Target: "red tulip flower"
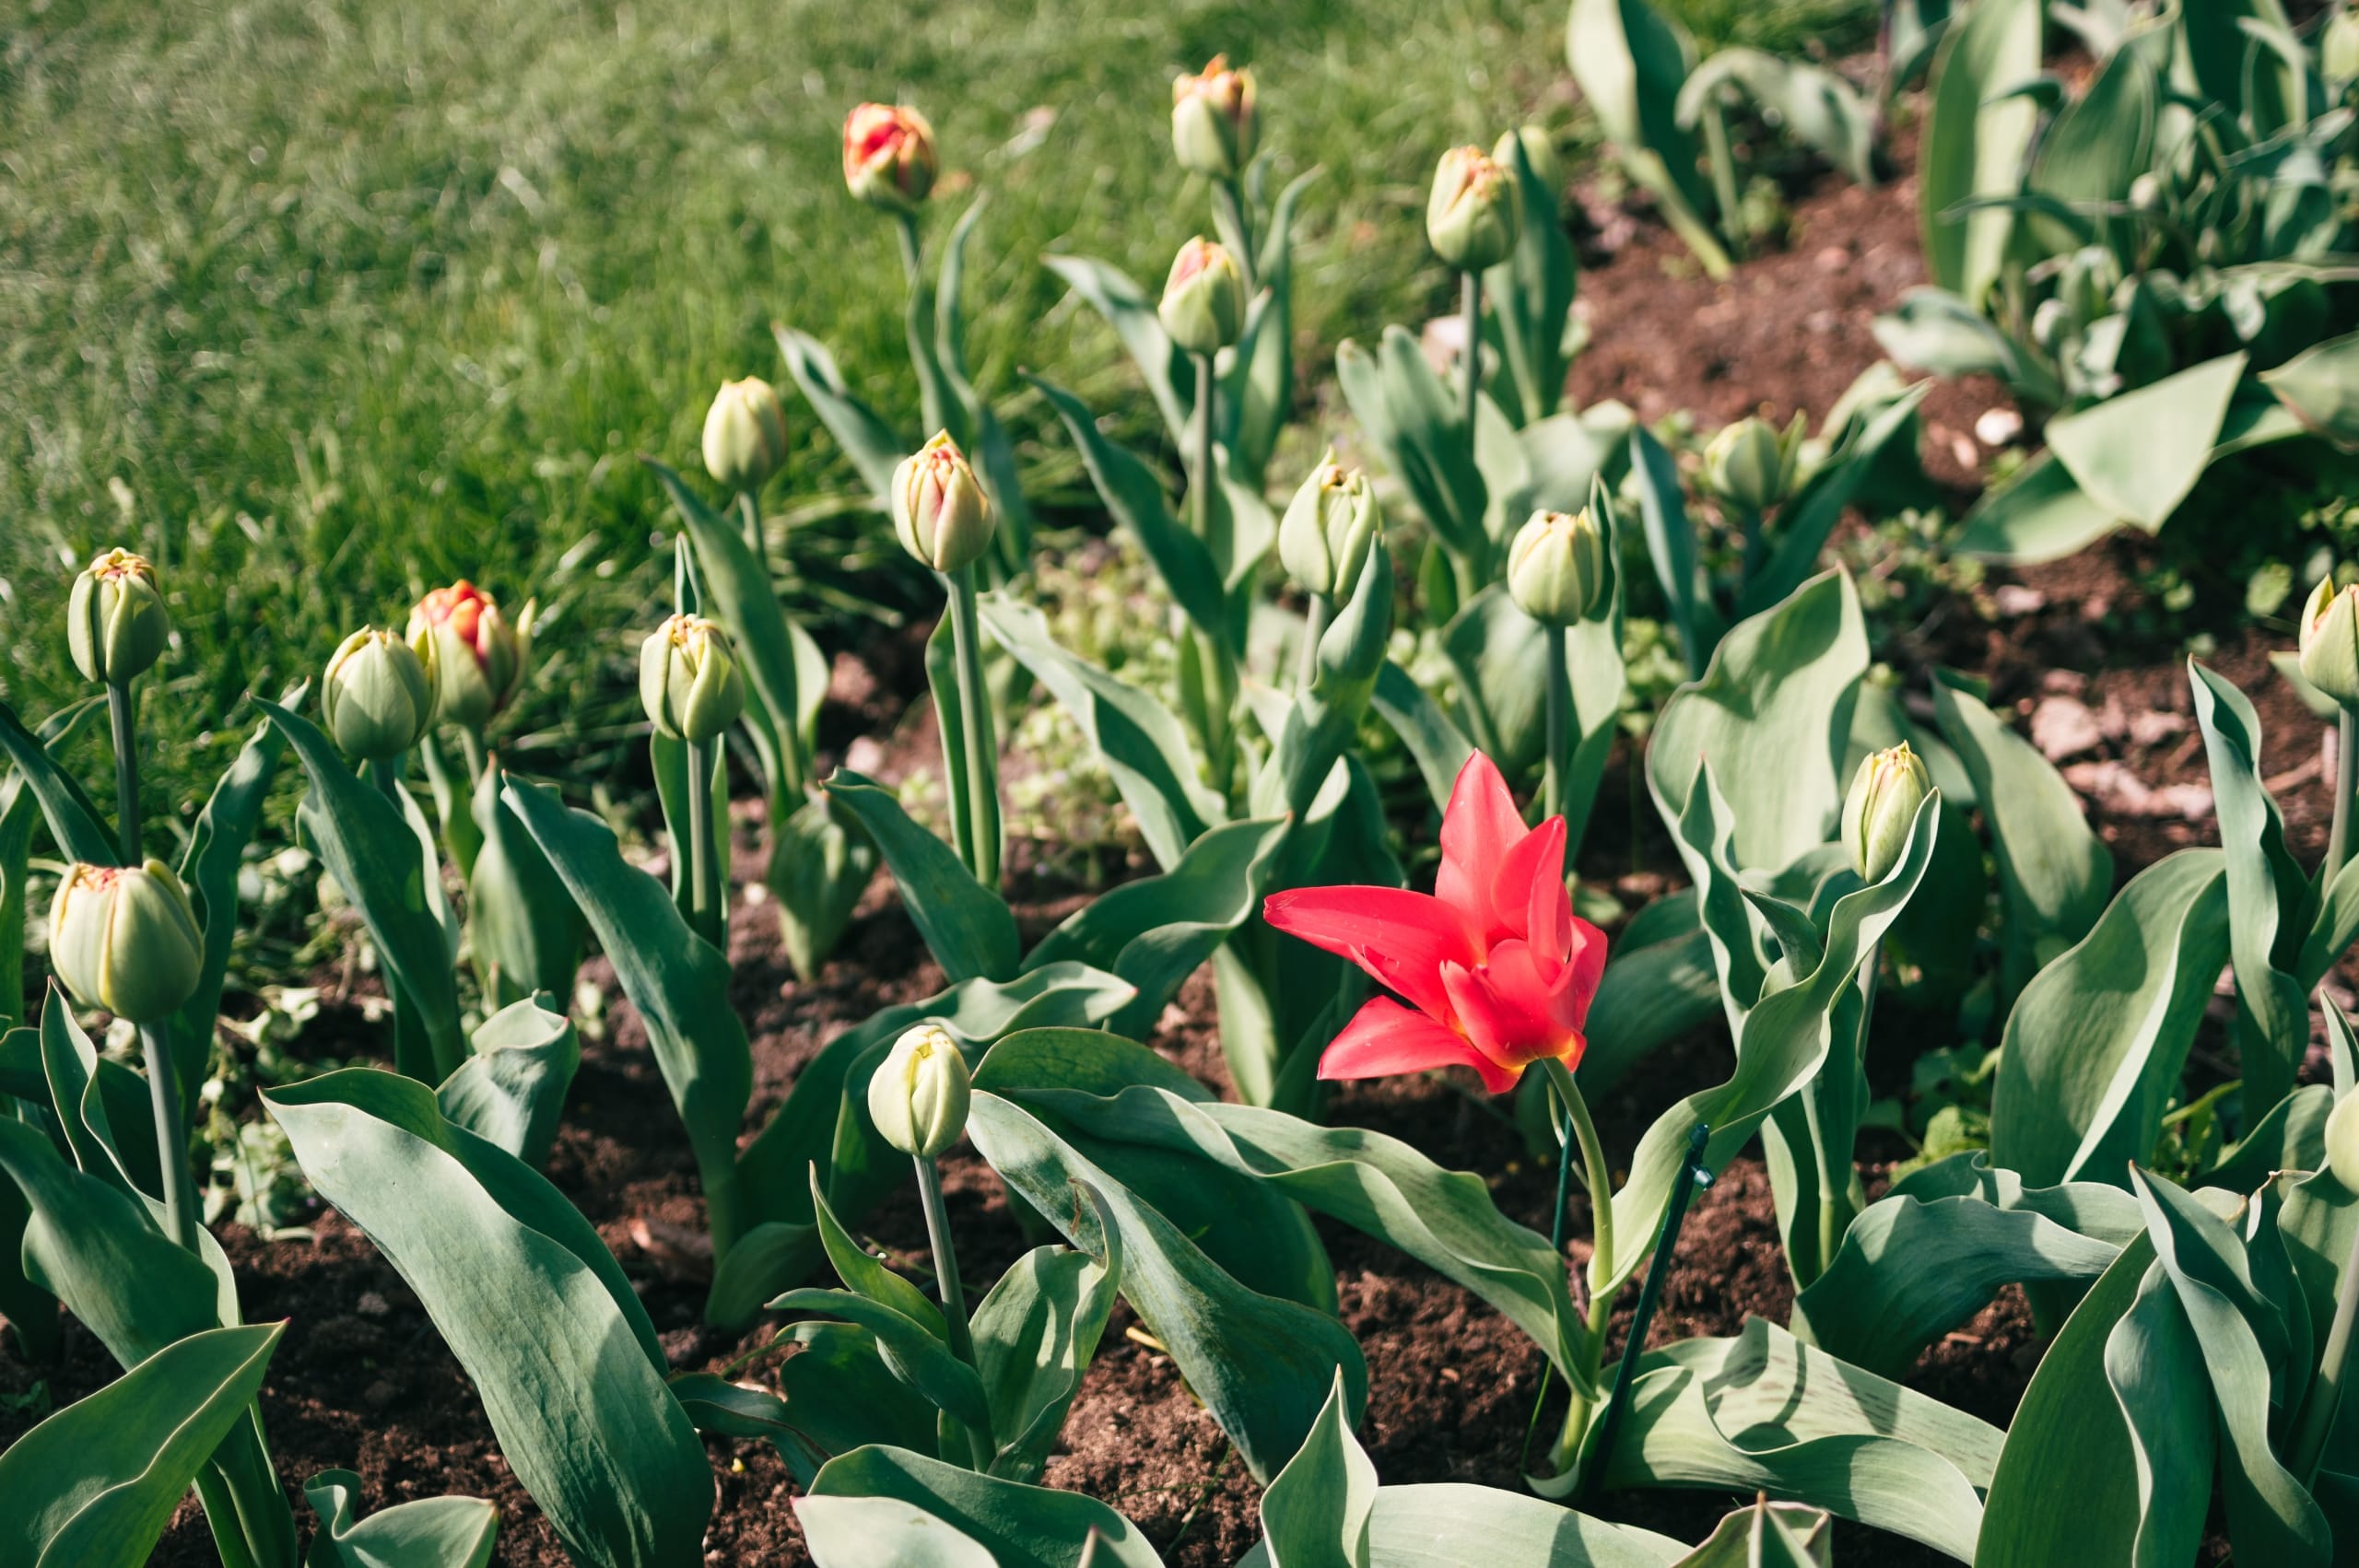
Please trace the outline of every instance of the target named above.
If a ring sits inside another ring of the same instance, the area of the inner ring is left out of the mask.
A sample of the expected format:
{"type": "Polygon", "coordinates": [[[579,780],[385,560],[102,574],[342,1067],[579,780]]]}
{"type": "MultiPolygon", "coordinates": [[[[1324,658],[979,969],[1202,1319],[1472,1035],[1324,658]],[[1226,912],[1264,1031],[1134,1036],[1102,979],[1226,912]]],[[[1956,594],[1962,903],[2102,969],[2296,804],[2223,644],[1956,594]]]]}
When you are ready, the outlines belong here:
{"type": "Polygon", "coordinates": [[[1585,1019],[1606,960],[1606,939],[1596,927],[1574,916],[1563,874],[1567,825],[1560,815],[1527,830],[1496,766],[1478,751],[1456,779],[1441,828],[1442,859],[1434,895],[1379,886],[1339,886],[1285,891],[1268,895],[1262,911],[1269,924],[1354,963],[1412,1005],[1381,997],[1367,1001],[1325,1050],[1318,1070],[1322,1079],[1358,1079],[1460,1065],[1472,1067],[1493,1094],[1511,1089],[1530,1064],[1552,1057],[1572,1069],[1585,1051],[1585,1019]]]}

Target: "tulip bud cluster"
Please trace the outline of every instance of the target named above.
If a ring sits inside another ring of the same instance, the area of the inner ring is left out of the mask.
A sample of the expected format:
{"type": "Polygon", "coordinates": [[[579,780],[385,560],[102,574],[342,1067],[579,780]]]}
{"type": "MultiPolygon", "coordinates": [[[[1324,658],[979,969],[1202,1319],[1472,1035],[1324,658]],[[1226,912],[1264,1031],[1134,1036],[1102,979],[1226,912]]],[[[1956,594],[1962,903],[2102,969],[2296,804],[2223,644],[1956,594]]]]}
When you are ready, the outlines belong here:
{"type": "Polygon", "coordinates": [[[87,680],[111,685],[124,684],[154,664],[168,646],[170,625],[151,563],[135,554],[116,547],[96,556],[72,585],[68,609],[68,645],[73,661],[87,680]]]}
{"type": "Polygon", "coordinates": [[[51,963],[58,978],[77,1000],[137,1024],[156,1024],[170,1016],[195,990],[204,963],[204,940],[191,900],[176,874],[163,861],[151,859],[136,869],[75,864],[60,882],[50,912],[51,963]]]}
{"type": "Polygon", "coordinates": [[[943,431],[898,466],[892,480],[890,499],[896,532],[904,549],[927,567],[945,575],[956,574],[981,557],[991,546],[996,525],[993,509],[969,463],[951,437],[943,431]]]}
{"type": "Polygon", "coordinates": [[[1899,860],[1919,810],[1932,788],[1927,766],[1905,740],[1899,745],[1870,755],[1861,764],[1847,797],[1842,820],[1842,840],[1863,881],[1880,883],[1899,860]]]}
{"type": "Polygon", "coordinates": [[[1369,481],[1362,470],[1343,468],[1331,447],[1291,499],[1279,527],[1278,548],[1282,563],[1303,591],[1333,600],[1346,600],[1352,596],[1373,544],[1382,531],[1382,519],[1369,481]]]}

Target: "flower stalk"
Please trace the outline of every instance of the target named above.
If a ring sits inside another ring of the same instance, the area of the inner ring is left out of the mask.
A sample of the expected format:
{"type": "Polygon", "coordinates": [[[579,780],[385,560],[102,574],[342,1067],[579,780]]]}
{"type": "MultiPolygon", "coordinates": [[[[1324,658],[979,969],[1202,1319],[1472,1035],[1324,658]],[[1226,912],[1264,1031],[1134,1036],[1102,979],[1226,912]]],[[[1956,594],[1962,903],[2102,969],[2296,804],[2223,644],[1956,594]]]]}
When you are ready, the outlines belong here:
{"type": "Polygon", "coordinates": [[[726,952],[725,912],[721,908],[713,837],[712,743],[693,741],[687,743],[689,873],[692,921],[698,934],[719,950],[726,952]]]}
{"type": "Polygon", "coordinates": [[[1564,626],[1549,626],[1545,636],[1545,753],[1543,762],[1543,818],[1565,815],[1567,785],[1571,761],[1572,729],[1568,631],[1564,626]]]}
{"type": "Polygon", "coordinates": [[[2359,792],[2359,715],[2347,704],[2338,708],[2337,726],[2336,770],[2330,834],[2322,881],[2329,885],[2351,858],[2353,795],[2359,792]]]}
{"type": "Polygon", "coordinates": [[[193,1252],[197,1251],[198,1211],[183,1134],[184,1121],[175,1059],[164,1025],[158,1022],[147,1022],[138,1026],[155,1125],[166,1212],[166,1231],[178,1245],[193,1252]]]}
{"type": "Polygon", "coordinates": [[[964,751],[963,764],[968,802],[965,819],[971,839],[965,848],[968,866],[980,884],[996,891],[1001,878],[1002,828],[997,793],[997,755],[993,720],[982,667],[975,570],[972,563],[941,576],[948,596],[964,751]]]}
{"type": "Polygon", "coordinates": [[[1470,466],[1475,464],[1478,447],[1477,426],[1481,369],[1481,333],[1482,282],[1479,271],[1470,268],[1461,272],[1461,282],[1462,323],[1464,334],[1461,414],[1470,466]]]}
{"type": "Polygon", "coordinates": [[[130,679],[110,680],[106,686],[115,764],[118,809],[118,829],[122,863],[129,867],[140,864],[143,858],[138,788],[137,741],[130,679]]]}
{"type": "MultiPolygon", "coordinates": [[[[2290,1452],[2292,1472],[2306,1489],[2311,1485],[2340,1406],[2341,1385],[2348,1363],[2355,1319],[2359,1321],[2359,1233],[2354,1233],[2352,1247],[2344,1264],[2335,1308],[2318,1372],[2303,1403],[2294,1440],[2290,1452]]],[[[2348,727],[2351,720],[2346,709],[2344,723],[2348,727]]]]}

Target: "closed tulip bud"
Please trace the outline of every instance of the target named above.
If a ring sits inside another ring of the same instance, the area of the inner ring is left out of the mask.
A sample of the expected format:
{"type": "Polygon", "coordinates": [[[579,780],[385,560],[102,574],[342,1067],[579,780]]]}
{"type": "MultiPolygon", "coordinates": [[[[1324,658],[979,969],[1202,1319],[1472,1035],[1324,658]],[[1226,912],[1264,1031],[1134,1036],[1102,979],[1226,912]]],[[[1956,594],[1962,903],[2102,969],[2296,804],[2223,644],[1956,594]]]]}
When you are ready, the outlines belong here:
{"type": "Polygon", "coordinates": [[[843,168],[847,187],[856,198],[870,205],[912,213],[930,193],[939,168],[932,126],[921,113],[906,106],[863,103],[850,113],[844,126],[843,168]]]}
{"type": "Polygon", "coordinates": [[[702,617],[675,614],[643,641],[640,664],[640,685],[643,706],[655,729],[664,736],[701,744],[722,733],[744,712],[745,685],[731,644],[720,627],[702,617]]]}
{"type": "Polygon", "coordinates": [[[1723,499],[1753,512],[1762,512],[1787,497],[1795,479],[1804,424],[1799,416],[1784,434],[1762,419],[1750,416],[1722,427],[1708,444],[1703,460],[1703,476],[1708,488],[1723,499]]]}
{"type": "Polygon", "coordinates": [[[1598,603],[1607,581],[1608,566],[1605,536],[1589,508],[1568,513],[1539,510],[1520,528],[1509,546],[1507,574],[1510,597],[1524,613],[1545,626],[1568,627],[1586,618],[1598,603]]]}
{"type": "Polygon", "coordinates": [[[529,652],[532,607],[528,605],[521,623],[509,622],[496,602],[464,579],[450,587],[432,590],[414,607],[406,629],[406,638],[436,680],[436,718],[472,730],[480,730],[507,707],[522,685],[529,652]]]}
{"type": "Polygon", "coordinates": [[[1919,807],[1932,788],[1930,774],[1922,761],[1906,743],[1871,755],[1861,764],[1847,797],[1842,822],[1842,839],[1860,877],[1872,883],[1883,881],[1901,857],[1919,807]]]}
{"type": "Polygon", "coordinates": [[[86,679],[105,684],[123,684],[151,667],[166,649],[170,625],[152,566],[143,557],[116,547],[97,556],[75,581],[68,602],[68,640],[71,658],[86,679]]]}
{"type": "Polygon", "coordinates": [[[2331,83],[2347,83],[2359,76],[2359,17],[2354,17],[2347,5],[2338,5],[2328,20],[2319,44],[2319,67],[2323,76],[2331,83]]]}
{"type": "Polygon", "coordinates": [[[897,467],[891,488],[893,521],[901,544],[915,558],[938,572],[954,575],[986,554],[997,525],[993,509],[966,458],[946,432],[942,432],[897,467]]]}
{"type": "Polygon", "coordinates": [[[2334,1106],[2326,1124],[2324,1137],[2328,1163],[2337,1180],[2351,1193],[2359,1194],[2359,1093],[2346,1093],[2334,1106]]]}
{"type": "Polygon", "coordinates": [[[1554,195],[1560,195],[1564,189],[1566,178],[1562,161],[1553,139],[1545,129],[1537,125],[1528,124],[1501,135],[1493,150],[1492,158],[1502,170],[1511,170],[1513,149],[1520,144],[1526,163],[1542,186],[1554,195]]]}
{"type": "Polygon", "coordinates": [[[2134,210],[2151,215],[2163,213],[2166,205],[2165,190],[2160,179],[2150,171],[2137,175],[2129,186],[2128,202],[2134,210]]]}
{"type": "Polygon", "coordinates": [[[870,1080],[867,1101],[871,1119],[888,1144],[910,1155],[930,1159],[949,1147],[963,1132],[970,1102],[970,1079],[965,1059],[956,1040],[938,1025],[925,1023],[903,1033],[870,1080]]]}
{"type": "Polygon", "coordinates": [[[1249,70],[1229,68],[1225,55],[1215,55],[1199,75],[1178,75],[1173,83],[1172,138],[1176,159],[1185,170],[1216,180],[1233,180],[1252,160],[1258,139],[1258,115],[1253,77],[1249,70]]]}
{"type": "Polygon", "coordinates": [[[1279,524],[1278,549],[1285,568],[1306,591],[1338,601],[1350,598],[1383,522],[1370,485],[1363,470],[1342,468],[1331,448],[1298,488],[1279,524]]]}
{"type": "Polygon", "coordinates": [[[1158,318],[1170,339],[1182,349],[1192,354],[1211,354],[1236,342],[1243,322],[1246,302],[1242,275],[1230,252],[1222,245],[1199,237],[1190,240],[1177,254],[1157,310],[1158,318]]]}
{"type": "Polygon", "coordinates": [[[389,629],[364,628],[346,637],[329,661],[320,693],[326,730],[348,756],[370,761],[388,761],[407,752],[424,737],[435,716],[435,683],[429,661],[437,652],[431,639],[421,640],[422,653],[389,629]]]}
{"type": "Polygon", "coordinates": [[[195,991],[204,960],[204,942],[191,901],[173,871],[152,858],[137,870],[75,864],[61,881],[51,909],[51,964],[57,977],[78,1000],[137,1024],[158,1023],[176,1012],[195,991]]]}
{"type": "Polygon", "coordinates": [[[1438,257],[1461,272],[1478,272],[1503,261],[1515,248],[1520,234],[1521,211],[1516,184],[1495,160],[1475,146],[1452,147],[1439,160],[1430,195],[1426,217],[1429,242],[1438,257]]]}
{"type": "Polygon", "coordinates": [[[701,436],[702,456],[708,472],[717,483],[732,490],[757,492],[785,462],[787,437],[782,406],[775,389],[764,380],[750,378],[724,382],[709,408],[701,436]]]}
{"type": "Polygon", "coordinates": [[[2359,582],[2337,590],[2331,574],[2317,583],[2305,607],[2298,638],[2300,670],[2307,683],[2347,708],[2359,708],[2359,582]]]}

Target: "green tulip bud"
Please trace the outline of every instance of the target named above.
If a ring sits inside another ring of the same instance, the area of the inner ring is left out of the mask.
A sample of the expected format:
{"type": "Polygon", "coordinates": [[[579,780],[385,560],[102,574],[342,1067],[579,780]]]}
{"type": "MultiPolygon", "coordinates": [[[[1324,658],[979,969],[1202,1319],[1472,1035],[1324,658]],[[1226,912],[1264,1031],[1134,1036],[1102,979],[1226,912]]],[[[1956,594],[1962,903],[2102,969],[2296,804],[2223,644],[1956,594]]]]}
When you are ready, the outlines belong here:
{"type": "Polygon", "coordinates": [[[1545,626],[1568,627],[1586,618],[1593,611],[1607,583],[1608,567],[1605,534],[1588,508],[1569,513],[1538,510],[1517,532],[1509,547],[1507,574],[1510,597],[1524,613],[1545,626]]]}
{"type": "Polygon", "coordinates": [[[1183,350],[1195,354],[1211,354],[1236,342],[1242,324],[1246,303],[1242,275],[1226,247],[1200,237],[1190,240],[1177,254],[1156,312],[1169,338],[1183,350]]]}
{"type": "Polygon", "coordinates": [[[869,205],[912,213],[930,193],[939,168],[933,129],[922,113],[905,106],[865,103],[857,106],[846,119],[843,136],[843,171],[848,189],[856,198],[869,205]]]}
{"type": "Polygon", "coordinates": [[[1806,422],[1800,415],[1782,435],[1766,422],[1752,415],[1722,427],[1708,444],[1703,460],[1703,476],[1707,486],[1724,500],[1757,515],[1788,497],[1793,486],[1798,467],[1801,442],[1806,431],[1806,422]]]}
{"type": "Polygon", "coordinates": [[[2331,574],[2317,582],[2305,606],[2298,639],[2300,671],[2308,683],[2347,708],[2359,708],[2359,582],[2337,590],[2331,574]]]}
{"type": "Polygon", "coordinates": [[[105,684],[124,684],[154,664],[168,646],[170,626],[153,568],[144,557],[115,547],[97,556],[73,583],[68,608],[68,640],[71,658],[86,679],[105,684]]]}
{"type": "Polygon", "coordinates": [[[946,432],[942,432],[897,467],[890,490],[893,518],[898,537],[908,553],[940,574],[955,574],[980,558],[989,548],[997,525],[993,509],[963,453],[946,432]]]}
{"type": "Polygon", "coordinates": [[[1173,83],[1172,140],[1176,160],[1187,171],[1219,181],[1234,180],[1252,159],[1258,139],[1258,115],[1253,77],[1249,70],[1228,68],[1225,55],[1215,55],[1199,75],[1178,75],[1173,83]]]}
{"type": "Polygon", "coordinates": [[[718,484],[735,491],[756,492],[784,465],[787,451],[787,436],[781,403],[774,388],[764,380],[750,378],[724,382],[710,406],[702,430],[701,446],[706,470],[718,484]]]}
{"type": "Polygon", "coordinates": [[[421,740],[434,720],[435,681],[428,661],[436,654],[432,639],[422,640],[423,654],[389,629],[364,628],[346,638],[329,661],[321,691],[322,713],[328,731],[346,755],[367,761],[388,761],[407,752],[421,740]]]}
{"type": "Polygon", "coordinates": [[[2324,1143],[2329,1165],[2337,1180],[2349,1192],[2359,1195],[2359,1093],[2345,1093],[2333,1107],[2324,1129],[2324,1143]]]}
{"type": "Polygon", "coordinates": [[[926,1159],[936,1156],[958,1139],[966,1123],[970,1099],[970,1077],[957,1041],[937,1024],[924,1023],[903,1033],[870,1080],[867,1100],[870,1116],[886,1142],[906,1153],[926,1159]]]}
{"type": "Polygon", "coordinates": [[[720,626],[697,615],[674,614],[644,640],[640,652],[640,683],[643,706],[655,729],[664,736],[701,744],[724,732],[740,716],[745,707],[745,683],[731,644],[720,626]]]}
{"type": "Polygon", "coordinates": [[[2346,4],[2336,6],[2327,23],[2320,40],[2318,59],[2320,72],[2330,83],[2344,84],[2359,77],[2359,20],[2346,4]]]}
{"type": "Polygon", "coordinates": [[[1479,272],[1504,260],[1515,248],[1520,234],[1521,211],[1517,186],[1503,169],[1480,148],[1469,146],[1452,148],[1439,160],[1429,198],[1426,220],[1429,243],[1441,259],[1461,272],[1479,272]]]}
{"type": "Polygon", "coordinates": [[[51,910],[51,962],[56,976],[77,1000],[137,1024],[154,1024],[170,1016],[194,993],[204,961],[204,941],[191,901],[176,874],[160,860],[150,859],[138,870],[75,864],[59,884],[51,910]]]}
{"type": "Polygon", "coordinates": [[[435,717],[478,731],[510,704],[522,684],[529,653],[533,606],[529,604],[519,623],[507,620],[495,601],[464,579],[452,586],[429,591],[412,611],[405,636],[436,681],[435,717]]]}
{"type": "Polygon", "coordinates": [[[1560,197],[1566,183],[1565,169],[1553,139],[1544,128],[1532,123],[1501,135],[1492,152],[1492,160],[1504,170],[1512,169],[1512,151],[1520,143],[1524,160],[1543,188],[1560,197]]]}
{"type": "Polygon", "coordinates": [[[1931,777],[1924,764],[1905,741],[1899,745],[1872,754],[1862,761],[1845,802],[1841,838],[1860,875],[1870,883],[1881,882],[1899,860],[1919,809],[1931,790],[1931,777]]]}
{"type": "Polygon", "coordinates": [[[1291,499],[1279,528],[1278,549],[1284,568],[1306,591],[1336,600],[1349,599],[1383,523],[1370,484],[1361,469],[1343,469],[1331,447],[1291,499]]]}

